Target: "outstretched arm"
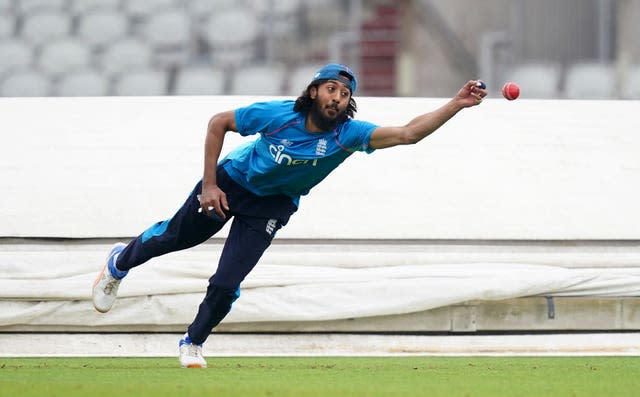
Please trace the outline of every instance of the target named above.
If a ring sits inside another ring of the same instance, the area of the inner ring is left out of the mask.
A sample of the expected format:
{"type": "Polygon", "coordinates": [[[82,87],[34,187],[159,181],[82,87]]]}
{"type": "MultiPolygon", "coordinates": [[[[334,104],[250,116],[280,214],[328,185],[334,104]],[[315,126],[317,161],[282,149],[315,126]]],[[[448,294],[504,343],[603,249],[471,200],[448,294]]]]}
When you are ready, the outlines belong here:
{"type": "Polygon", "coordinates": [[[418,116],[405,125],[397,127],[377,127],[372,134],[369,145],[372,149],[380,149],[400,145],[413,144],[418,142],[432,133],[464,108],[475,106],[480,104],[488,92],[477,85],[481,83],[477,80],[473,80],[466,83],[450,101],[441,107],[431,112],[418,116]]]}
{"type": "Polygon", "coordinates": [[[223,219],[226,217],[224,211],[229,209],[226,194],[218,187],[216,178],[217,164],[221,151],[225,135],[227,131],[237,131],[234,111],[226,111],[215,115],[209,120],[205,142],[205,151],[204,168],[202,190],[200,201],[202,209],[209,215],[209,207],[213,207],[215,212],[223,219]]]}

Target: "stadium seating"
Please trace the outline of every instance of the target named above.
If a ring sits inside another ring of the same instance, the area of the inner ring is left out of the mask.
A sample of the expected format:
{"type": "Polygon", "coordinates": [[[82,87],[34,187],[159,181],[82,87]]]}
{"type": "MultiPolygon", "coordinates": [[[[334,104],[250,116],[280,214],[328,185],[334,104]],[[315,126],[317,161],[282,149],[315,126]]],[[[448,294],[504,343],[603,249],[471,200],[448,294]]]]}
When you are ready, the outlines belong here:
{"type": "Polygon", "coordinates": [[[640,99],[640,64],[631,67],[629,72],[627,81],[625,89],[625,97],[629,99],[633,99],[638,100],[640,99]]]}
{"type": "Polygon", "coordinates": [[[118,76],[115,81],[113,87],[113,94],[120,96],[149,96],[166,95],[168,92],[168,77],[166,71],[148,68],[146,69],[137,69],[129,71],[118,76]]]}
{"type": "Polygon", "coordinates": [[[35,12],[46,11],[62,12],[65,9],[67,0],[16,0],[16,8],[18,13],[22,15],[27,15],[35,12]]]}
{"type": "Polygon", "coordinates": [[[25,70],[21,70],[13,73],[0,82],[0,96],[5,97],[38,97],[51,95],[51,83],[47,77],[34,70],[27,69],[25,70]]]}
{"type": "Polygon", "coordinates": [[[54,93],[57,96],[104,96],[109,94],[110,90],[110,81],[104,74],[92,69],[84,69],[80,70],[75,70],[62,76],[55,86],[54,93]]]}
{"type": "Polygon", "coordinates": [[[113,42],[118,39],[126,37],[129,30],[129,22],[125,16],[116,10],[103,9],[99,10],[88,11],[78,17],[77,36],[98,49],[113,42]]]}
{"type": "Polygon", "coordinates": [[[252,65],[236,69],[233,74],[230,93],[234,95],[280,95],[284,86],[285,70],[283,65],[275,64],[265,64],[263,65],[252,65]]]}
{"type": "Polygon", "coordinates": [[[201,37],[205,43],[207,43],[212,53],[212,58],[215,63],[223,65],[234,66],[248,63],[254,59],[256,54],[256,43],[259,33],[259,20],[246,8],[237,7],[213,13],[206,22],[204,22],[200,32],[201,37]]]}
{"type": "Polygon", "coordinates": [[[0,13],[5,14],[9,14],[13,12],[13,1],[11,0],[0,0],[0,13]]]}
{"type": "Polygon", "coordinates": [[[127,0],[123,2],[123,9],[129,16],[135,19],[143,19],[149,16],[153,13],[162,9],[174,6],[179,6],[181,2],[177,0],[127,0]]]}
{"type": "Polygon", "coordinates": [[[7,14],[0,14],[0,40],[6,38],[12,37],[15,33],[17,22],[16,18],[14,16],[7,14]]]}
{"type": "Polygon", "coordinates": [[[75,69],[81,69],[89,66],[91,62],[91,51],[89,46],[80,40],[73,38],[66,38],[51,43],[44,48],[38,60],[38,66],[41,71],[48,76],[52,77],[56,77],[65,72],[75,69]]]}
{"type": "Polygon", "coordinates": [[[90,12],[99,11],[119,11],[120,6],[122,2],[121,0],[69,0],[69,4],[68,8],[70,13],[75,16],[85,14],[90,12]]]}
{"type": "Polygon", "coordinates": [[[0,41],[0,78],[4,75],[16,69],[21,69],[30,67],[33,63],[34,53],[32,46],[20,39],[6,39],[0,41]]]}
{"type": "Polygon", "coordinates": [[[180,70],[176,76],[174,92],[175,95],[221,95],[225,93],[225,74],[222,70],[209,67],[188,67],[180,70]]]}
{"type": "Polygon", "coordinates": [[[130,37],[128,38],[114,42],[105,49],[101,57],[101,65],[106,74],[111,75],[119,74],[130,69],[145,68],[151,66],[153,56],[151,47],[145,41],[135,38],[130,37]]]}
{"type": "Polygon", "coordinates": [[[295,67],[291,72],[287,78],[285,93],[287,95],[299,96],[302,92],[308,86],[316,72],[321,68],[322,64],[303,64],[295,67]]]}
{"type": "Polygon", "coordinates": [[[72,28],[72,20],[70,16],[60,11],[43,11],[26,15],[23,20],[22,28],[20,34],[24,39],[34,45],[41,45],[51,41],[71,34],[72,28]]]}
{"type": "Polygon", "coordinates": [[[184,9],[176,8],[170,8],[151,13],[142,24],[141,30],[143,36],[150,45],[157,57],[156,59],[163,65],[182,65],[187,63],[190,51],[191,35],[191,23],[189,15],[184,9]]]}
{"type": "Polygon", "coordinates": [[[561,69],[560,65],[554,64],[532,63],[528,64],[515,65],[505,76],[505,82],[509,81],[513,81],[518,83],[523,93],[523,97],[530,98],[545,98],[549,99],[558,97],[560,93],[561,69]]]}
{"type": "Polygon", "coordinates": [[[584,62],[571,65],[567,70],[565,84],[565,97],[571,99],[610,99],[615,98],[616,94],[615,89],[616,83],[615,72],[613,66],[609,64],[584,62]]]}

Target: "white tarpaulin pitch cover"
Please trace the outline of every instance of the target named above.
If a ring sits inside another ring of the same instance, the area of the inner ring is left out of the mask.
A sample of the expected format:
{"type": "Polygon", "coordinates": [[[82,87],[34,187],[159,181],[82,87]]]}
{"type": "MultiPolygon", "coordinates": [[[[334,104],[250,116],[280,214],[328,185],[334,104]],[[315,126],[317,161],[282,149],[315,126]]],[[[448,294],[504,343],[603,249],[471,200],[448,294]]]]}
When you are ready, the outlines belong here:
{"type": "MultiPolygon", "coordinates": [[[[545,264],[514,263],[509,260],[518,258],[513,255],[502,256],[502,261],[466,263],[427,263],[419,261],[420,255],[385,254],[382,249],[378,259],[366,264],[367,252],[344,252],[341,260],[332,265],[323,260],[305,261],[304,248],[290,248],[288,254],[277,248],[273,255],[266,255],[242,285],[242,294],[225,322],[297,321],[317,321],[410,313],[475,300],[497,300],[531,296],[640,296],[640,268],[570,268],[545,264]],[[295,257],[304,259],[296,264],[295,257]]],[[[116,306],[107,314],[96,313],[91,304],[91,286],[109,249],[109,245],[87,246],[80,245],[70,249],[25,246],[17,245],[14,249],[4,248],[0,253],[0,326],[33,325],[91,326],[166,325],[190,324],[206,289],[208,279],[215,270],[219,249],[208,245],[195,250],[176,253],[155,259],[133,270],[121,285],[116,306]]]]}

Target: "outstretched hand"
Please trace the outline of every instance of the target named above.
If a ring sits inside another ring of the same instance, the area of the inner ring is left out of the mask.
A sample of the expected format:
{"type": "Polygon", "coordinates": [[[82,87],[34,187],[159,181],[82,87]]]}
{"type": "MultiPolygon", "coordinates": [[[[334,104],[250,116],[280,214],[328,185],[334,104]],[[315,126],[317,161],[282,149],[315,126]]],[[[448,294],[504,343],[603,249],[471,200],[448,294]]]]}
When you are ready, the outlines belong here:
{"type": "Polygon", "coordinates": [[[459,91],[456,95],[454,99],[458,102],[460,106],[465,108],[479,105],[482,101],[484,97],[488,95],[488,92],[486,88],[481,88],[480,84],[483,83],[479,80],[471,80],[466,83],[459,91]]]}

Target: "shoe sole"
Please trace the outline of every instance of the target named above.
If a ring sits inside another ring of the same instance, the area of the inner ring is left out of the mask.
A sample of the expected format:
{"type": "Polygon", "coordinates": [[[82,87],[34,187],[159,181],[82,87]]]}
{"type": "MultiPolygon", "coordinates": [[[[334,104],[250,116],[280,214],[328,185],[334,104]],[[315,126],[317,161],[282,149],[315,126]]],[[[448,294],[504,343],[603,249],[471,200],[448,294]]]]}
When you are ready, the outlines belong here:
{"type": "Polygon", "coordinates": [[[202,366],[204,365],[196,364],[190,364],[186,366],[183,366],[183,368],[206,368],[206,365],[202,366]]]}

